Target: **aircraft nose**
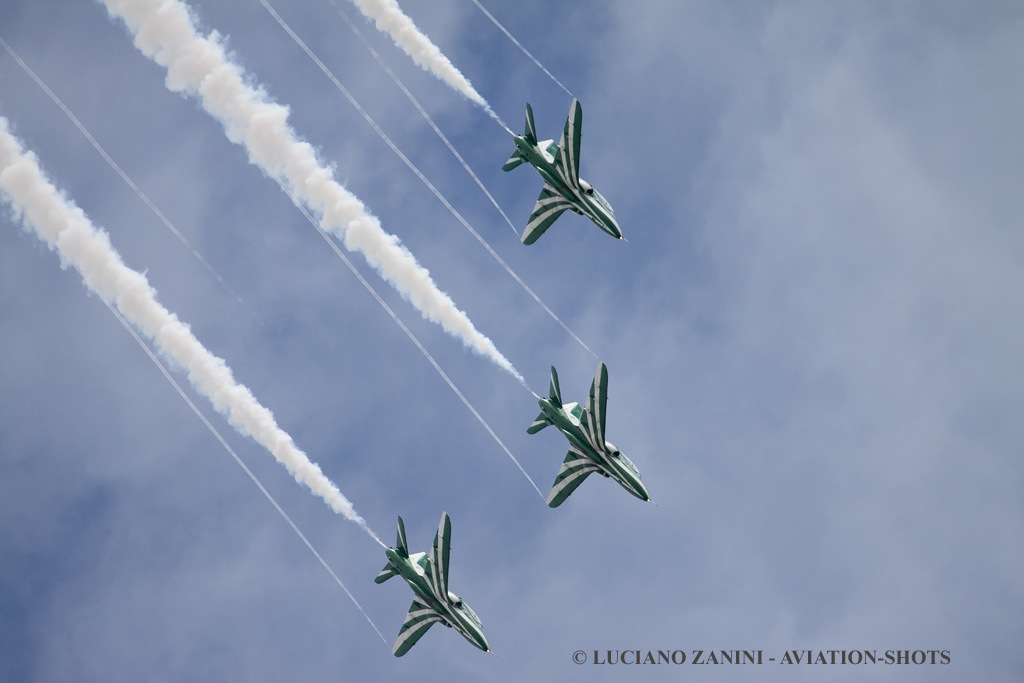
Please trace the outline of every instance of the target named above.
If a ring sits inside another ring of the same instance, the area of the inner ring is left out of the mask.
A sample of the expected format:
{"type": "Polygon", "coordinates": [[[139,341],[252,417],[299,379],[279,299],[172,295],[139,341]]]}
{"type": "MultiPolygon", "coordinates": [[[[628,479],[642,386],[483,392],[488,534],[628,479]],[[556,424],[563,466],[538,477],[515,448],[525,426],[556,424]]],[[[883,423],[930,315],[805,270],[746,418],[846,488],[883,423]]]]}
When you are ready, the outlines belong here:
{"type": "Polygon", "coordinates": [[[641,500],[650,501],[651,499],[646,487],[640,477],[629,473],[623,473],[618,482],[630,493],[641,500]]]}
{"type": "Polygon", "coordinates": [[[609,222],[609,227],[614,235],[617,239],[622,240],[623,236],[621,229],[618,224],[613,218],[609,222]]]}

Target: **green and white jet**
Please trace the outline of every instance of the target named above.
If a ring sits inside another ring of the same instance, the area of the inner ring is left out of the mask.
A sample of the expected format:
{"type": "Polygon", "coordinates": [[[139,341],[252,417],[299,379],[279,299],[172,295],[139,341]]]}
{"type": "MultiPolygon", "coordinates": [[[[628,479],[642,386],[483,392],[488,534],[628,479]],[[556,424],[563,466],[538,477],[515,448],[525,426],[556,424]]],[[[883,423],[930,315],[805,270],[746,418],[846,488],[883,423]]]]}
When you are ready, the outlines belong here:
{"type": "Polygon", "coordinates": [[[569,450],[547,499],[549,507],[558,507],[593,471],[616,481],[631,494],[645,501],[650,501],[650,497],[638,471],[632,461],[610,442],[605,441],[605,412],[607,400],[607,368],[603,362],[598,365],[590,391],[587,407],[583,408],[577,402],[563,405],[556,370],[552,366],[549,398],[539,398],[542,411],[526,431],[531,435],[550,425],[554,425],[569,439],[569,450]]]}
{"type": "Polygon", "coordinates": [[[504,165],[502,170],[509,171],[528,161],[544,179],[544,185],[521,239],[526,246],[536,241],[566,209],[587,217],[606,233],[618,239],[622,239],[622,233],[611,207],[605,198],[588,183],[579,177],[579,163],[582,117],[582,109],[578,100],[573,99],[560,142],[556,145],[553,140],[537,141],[532,109],[527,102],[525,133],[514,137],[516,150],[504,165]]]}
{"type": "Polygon", "coordinates": [[[480,620],[470,607],[458,596],[448,590],[448,576],[451,523],[448,514],[443,512],[430,552],[409,555],[403,519],[399,516],[396,546],[384,550],[389,562],[375,578],[375,583],[382,583],[395,576],[401,576],[415,592],[415,597],[403,623],[393,647],[394,656],[403,656],[435,622],[440,622],[449,627],[453,627],[475,646],[485,651],[490,651],[480,620]]]}

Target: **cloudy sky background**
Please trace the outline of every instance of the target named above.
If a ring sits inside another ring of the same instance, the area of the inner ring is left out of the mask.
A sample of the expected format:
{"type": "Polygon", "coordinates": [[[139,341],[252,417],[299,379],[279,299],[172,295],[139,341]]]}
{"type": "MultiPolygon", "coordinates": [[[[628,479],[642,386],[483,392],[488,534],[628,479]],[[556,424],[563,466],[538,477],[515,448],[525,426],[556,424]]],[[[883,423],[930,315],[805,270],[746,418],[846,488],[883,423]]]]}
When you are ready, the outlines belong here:
{"type": "MultiPolygon", "coordinates": [[[[565,216],[536,244],[526,249],[326,0],[281,4],[278,10],[411,159],[610,368],[608,436],[637,463],[656,505],[645,505],[604,479],[589,480],[559,510],[549,510],[503,452],[288,200],[196,104],[164,88],[165,71],[144,58],[98,2],[19,0],[0,5],[0,32],[223,278],[223,286],[170,233],[8,55],[0,52],[0,112],[49,173],[212,352],[222,357],[389,544],[398,514],[405,517],[411,546],[427,549],[442,509],[453,518],[452,585],[481,616],[495,656],[476,651],[455,633],[436,627],[402,660],[389,651],[412,595],[400,583],[372,584],[384,554],[366,535],[300,487],[262,450],[197,401],[351,590],[389,642],[377,634],[96,297],[4,208],[0,235],[0,680],[389,680],[418,674],[455,680],[807,680],[1019,680],[1024,671],[1024,422],[1024,231],[1024,7],[1014,2],[801,3],[486,3],[493,13],[579,97],[584,107],[582,173],[612,202],[629,243],[616,243],[578,216],[565,216]],[[946,649],[953,661],[946,667],[687,668],[574,665],[575,649],[753,649],[946,649]]],[[[255,0],[192,2],[203,30],[221,31],[243,67],[293,114],[290,121],[528,380],[544,393],[550,364],[559,368],[565,400],[583,400],[597,362],[540,309],[393,154],[255,0]]],[[[570,100],[467,0],[401,3],[517,133],[530,100],[542,138],[559,134],[570,100]]],[[[414,331],[546,493],[566,450],[557,432],[525,435],[537,404],[513,379],[429,325],[355,256],[353,260],[414,331]]],[[[486,114],[415,66],[369,24],[357,22],[521,228],[539,192],[540,178],[528,167],[502,173],[512,140],[486,114]]]]}

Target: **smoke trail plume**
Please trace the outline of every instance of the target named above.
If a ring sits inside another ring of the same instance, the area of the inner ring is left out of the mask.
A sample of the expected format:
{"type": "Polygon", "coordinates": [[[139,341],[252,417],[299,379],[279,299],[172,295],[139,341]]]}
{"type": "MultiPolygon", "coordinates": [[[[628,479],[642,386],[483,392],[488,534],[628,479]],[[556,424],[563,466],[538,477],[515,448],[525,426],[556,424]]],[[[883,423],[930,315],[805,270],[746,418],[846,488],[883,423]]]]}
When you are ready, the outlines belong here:
{"type": "Polygon", "coordinates": [[[464,312],[457,308],[451,298],[439,290],[429,274],[395,236],[384,231],[378,219],[371,215],[363,203],[335,180],[331,169],[317,159],[313,146],[299,139],[287,122],[288,108],[269,100],[265,93],[249,84],[240,67],[230,62],[216,32],[205,38],[197,33],[188,8],[179,0],[103,0],[109,14],[124,21],[134,37],[134,44],[145,55],[167,69],[166,85],[171,90],[197,96],[205,110],[222,123],[230,140],[245,147],[251,162],[272,178],[284,182],[293,195],[321,218],[322,229],[339,237],[350,251],[360,251],[371,266],[429,320],[442,326],[449,334],[461,340],[468,348],[492,361],[522,382],[523,378],[487,337],[477,331],[464,312]]]}
{"type": "Polygon", "coordinates": [[[218,272],[188,241],[185,237],[165,215],[114,160],[71,110],[28,65],[4,39],[0,36],[0,45],[49,98],[60,108],[73,124],[111,168],[154,214],[161,222],[193,255],[217,281],[227,291],[244,307],[251,312],[247,304],[238,294],[234,293],[218,272]]]}
{"type": "Polygon", "coordinates": [[[409,56],[418,66],[431,73],[440,80],[478,105],[504,125],[496,116],[484,98],[476,91],[472,85],[429,38],[419,30],[411,18],[406,15],[395,0],[351,0],[366,18],[374,21],[377,29],[389,35],[397,46],[409,56]]]}
{"type": "MultiPolygon", "coordinates": [[[[352,273],[419,350],[439,375],[509,457],[541,497],[545,499],[544,495],[508,447],[498,436],[475,407],[469,401],[416,336],[404,323],[337,246],[323,231],[316,228],[352,273]]],[[[292,198],[298,209],[314,227],[318,227],[315,220],[296,200],[292,198]]],[[[524,381],[524,387],[538,399],[540,398],[524,381]]],[[[281,189],[287,193],[286,187],[281,189]]]]}
{"type": "MultiPolygon", "coordinates": [[[[254,473],[244,462],[173,377],[163,361],[156,355],[123,316],[108,301],[102,301],[106,306],[138,344],[165,378],[194,413],[253,483],[315,557],[361,613],[387,646],[387,642],[376,625],[338,575],[254,473]]],[[[371,534],[382,547],[386,547],[375,535],[371,534]]]]}
{"type": "MultiPolygon", "coordinates": [[[[587,345],[512,269],[468,222],[454,208],[412,163],[372,121],[362,108],[326,67],[271,8],[267,7],[274,17],[313,60],[367,119],[384,140],[402,159],[452,213],[456,218],[477,240],[538,305],[587,351],[598,360],[600,359],[587,345]]],[[[432,119],[420,103],[393,71],[383,60],[346,13],[339,8],[338,13],[378,63],[405,95],[484,193],[495,207],[518,238],[519,232],[493,196],[470,166],[432,119]]],[[[268,0],[260,0],[266,7],[268,0]]]]}
{"type": "Polygon", "coordinates": [[[276,423],[271,412],[257,401],[248,388],[238,383],[226,363],[203,347],[187,326],[157,301],[155,292],[144,275],[126,266],[111,244],[107,233],[93,226],[82,210],[64,197],[45,176],[34,154],[25,151],[20,142],[10,133],[8,121],[0,116],[0,193],[23,223],[60,256],[63,266],[73,266],[81,275],[87,287],[116,308],[127,320],[149,338],[163,355],[185,370],[190,382],[236,430],[260,443],[300,482],[321,498],[336,512],[361,525],[370,536],[379,541],[342,493],[276,423]]]}
{"type": "MultiPolygon", "coordinates": [[[[333,73],[284,20],[267,0],[259,0],[279,25],[321,70],[342,94],[357,110],[385,143],[424,184],[449,211],[476,239],[521,287],[586,350],[596,357],[590,349],[529,287],[498,254],[490,245],[455,208],[441,192],[397,146],[333,73]]],[[[496,201],[467,163],[433,121],[412,94],[382,61],[351,21],[350,26],[360,38],[414,105],[429,124],[505,218],[514,232],[518,233],[496,201]]],[[[348,17],[339,10],[339,14],[348,22],[348,17]]],[[[521,380],[522,385],[532,392],[525,381],[521,380]]]]}

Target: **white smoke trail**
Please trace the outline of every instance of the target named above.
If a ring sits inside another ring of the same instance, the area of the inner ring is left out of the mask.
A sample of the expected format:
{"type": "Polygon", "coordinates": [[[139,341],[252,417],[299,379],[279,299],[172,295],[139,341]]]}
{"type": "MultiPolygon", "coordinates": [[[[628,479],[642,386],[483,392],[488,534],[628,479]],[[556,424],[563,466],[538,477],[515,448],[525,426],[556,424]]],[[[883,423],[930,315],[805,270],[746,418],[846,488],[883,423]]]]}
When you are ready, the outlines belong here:
{"type": "Polygon", "coordinates": [[[504,128],[509,129],[471,84],[430,39],[418,29],[413,21],[401,9],[396,0],[351,0],[366,18],[374,21],[377,28],[391,37],[395,44],[409,56],[418,65],[481,107],[504,128]]]}
{"type": "Polygon", "coordinates": [[[73,112],[65,104],[28,65],[4,39],[0,36],[0,44],[46,95],[59,107],[106,162],[163,224],[194,256],[218,282],[228,292],[247,310],[252,311],[241,297],[232,290],[208,261],[194,248],[177,228],[110,156],[73,112]]]}
{"type": "MultiPolygon", "coordinates": [[[[504,451],[536,491],[541,498],[545,499],[544,495],[508,447],[498,436],[484,418],[469,401],[416,336],[404,323],[393,310],[324,231],[316,224],[315,220],[287,190],[282,183],[281,188],[289,197],[300,211],[313,226],[352,273],[419,350],[439,375],[496,442],[504,451]]],[[[524,381],[523,385],[536,399],[540,398],[524,381]]]]}
{"type": "Polygon", "coordinates": [[[45,176],[34,154],[25,151],[20,142],[10,133],[8,121],[0,116],[0,191],[22,223],[61,256],[62,266],[72,265],[81,275],[86,286],[104,300],[111,303],[167,357],[186,371],[189,381],[240,433],[251,437],[265,448],[300,482],[321,498],[336,512],[359,525],[380,544],[379,539],[339,490],[276,423],[270,411],[258,402],[248,388],[238,383],[226,363],[203,347],[187,326],[157,301],[155,292],[144,275],[126,266],[112,246],[107,233],[93,226],[82,210],[61,194],[45,176]]]}
{"type": "Polygon", "coordinates": [[[477,331],[466,315],[436,286],[429,274],[395,236],[385,232],[359,199],[334,180],[332,170],[318,160],[312,145],[299,139],[287,122],[288,108],[269,100],[265,93],[249,84],[240,67],[230,62],[216,32],[205,38],[198,34],[187,6],[179,0],[103,0],[109,14],[124,21],[134,37],[134,44],[146,56],[168,69],[167,88],[197,96],[205,110],[222,123],[230,140],[245,147],[251,162],[272,178],[282,180],[299,200],[321,218],[321,227],[340,238],[348,250],[361,252],[371,266],[429,320],[438,324],[473,351],[484,356],[522,382],[523,378],[487,337],[477,331]]]}
{"type": "Polygon", "coordinates": [[[503,33],[553,81],[575,100],[575,95],[565,86],[531,53],[482,5],[478,0],[471,0],[503,33]]]}
{"type": "MultiPolygon", "coordinates": [[[[362,614],[386,646],[387,641],[371,618],[337,574],[257,477],[238,455],[226,440],[201,411],[171,374],[166,366],[119,312],[108,302],[101,299],[108,309],[135,340],[153,363],[178,394],[249,478],[314,556],[362,614]]],[[[375,540],[383,547],[388,547],[374,536],[375,540]]]]}
{"type": "MultiPolygon", "coordinates": [[[[463,226],[472,235],[521,287],[528,294],[585,349],[597,358],[596,354],[558,317],[500,256],[469,222],[454,207],[440,191],[396,145],[337,78],[334,74],[294,31],[275,10],[268,0],[258,0],[281,27],[321,70],[341,93],[357,110],[378,135],[463,226]]],[[[496,206],[511,226],[510,221],[476,175],[443,134],[419,103],[390,70],[384,67],[392,77],[465,168],[496,206]]],[[[376,53],[368,44],[364,43],[376,58],[376,53]]],[[[350,27],[362,38],[355,26],[350,23],[350,27]]],[[[340,15],[349,19],[339,10],[340,15]]],[[[522,384],[529,390],[523,379],[522,384]]]]}
{"type": "MultiPolygon", "coordinates": [[[[519,231],[494,197],[466,161],[432,119],[418,100],[395,73],[386,63],[345,11],[339,7],[331,0],[337,12],[379,65],[403,93],[470,176],[500,214],[518,239],[519,231]]],[[[268,0],[259,0],[264,5],[292,37],[325,72],[332,81],[338,80],[333,75],[291,30],[269,5],[268,0]]],[[[349,99],[353,100],[347,90],[339,87],[349,99]]],[[[509,129],[510,136],[515,134],[509,129]]],[[[363,108],[356,106],[361,112],[363,108]]],[[[363,115],[369,119],[368,115],[363,115]]]]}
{"type": "MultiPolygon", "coordinates": [[[[259,0],[283,27],[364,116],[385,141],[453,214],[456,218],[478,241],[535,302],[590,354],[599,360],[598,356],[589,347],[520,277],[497,253],[491,246],[450,204],[413,164],[397,148],[383,133],[347,91],[327,68],[269,6],[268,0],[259,0]]],[[[401,90],[442,141],[448,148],[496,208],[517,237],[519,233],[497,201],[457,150],[432,119],[420,103],[393,71],[382,59],[355,24],[351,20],[345,12],[337,7],[337,12],[393,81],[401,90]]]]}

